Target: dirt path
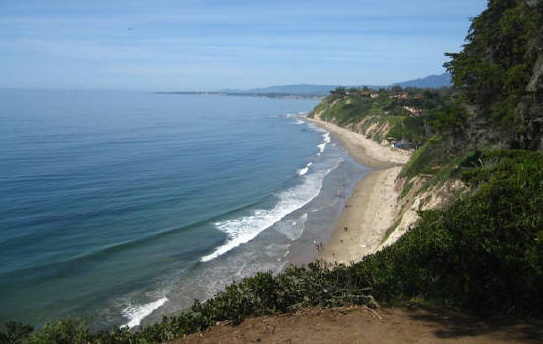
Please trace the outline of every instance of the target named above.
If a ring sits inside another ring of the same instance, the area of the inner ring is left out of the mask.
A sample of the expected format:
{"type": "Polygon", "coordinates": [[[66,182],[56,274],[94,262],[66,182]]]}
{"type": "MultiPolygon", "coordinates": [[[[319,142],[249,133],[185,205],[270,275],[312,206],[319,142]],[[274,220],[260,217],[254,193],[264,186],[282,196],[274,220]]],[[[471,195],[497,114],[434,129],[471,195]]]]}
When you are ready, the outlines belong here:
{"type": "Polygon", "coordinates": [[[524,322],[511,318],[481,319],[450,311],[434,311],[420,308],[414,309],[386,308],[375,312],[364,307],[353,307],[351,308],[325,309],[305,309],[293,315],[266,316],[248,319],[238,326],[233,326],[228,323],[220,324],[202,333],[191,335],[169,344],[194,343],[222,343],[226,344],[257,343],[293,343],[309,343],[313,344],[324,343],[416,343],[420,344],[433,343],[458,343],[469,344],[492,343],[543,343],[543,321],[524,322]]]}

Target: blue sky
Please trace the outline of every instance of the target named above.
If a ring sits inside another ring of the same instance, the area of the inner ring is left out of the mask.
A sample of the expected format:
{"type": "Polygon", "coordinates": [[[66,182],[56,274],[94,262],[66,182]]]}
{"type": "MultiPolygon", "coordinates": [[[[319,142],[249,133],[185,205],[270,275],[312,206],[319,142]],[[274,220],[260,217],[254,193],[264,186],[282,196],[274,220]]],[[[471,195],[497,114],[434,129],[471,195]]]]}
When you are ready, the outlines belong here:
{"type": "Polygon", "coordinates": [[[0,87],[95,89],[188,90],[212,90],[224,88],[248,88],[290,84],[383,85],[444,72],[445,52],[459,52],[469,28],[470,20],[486,8],[487,0],[453,0],[447,1],[425,0],[400,1],[386,0],[271,0],[267,1],[153,0],[0,0],[0,87]]]}

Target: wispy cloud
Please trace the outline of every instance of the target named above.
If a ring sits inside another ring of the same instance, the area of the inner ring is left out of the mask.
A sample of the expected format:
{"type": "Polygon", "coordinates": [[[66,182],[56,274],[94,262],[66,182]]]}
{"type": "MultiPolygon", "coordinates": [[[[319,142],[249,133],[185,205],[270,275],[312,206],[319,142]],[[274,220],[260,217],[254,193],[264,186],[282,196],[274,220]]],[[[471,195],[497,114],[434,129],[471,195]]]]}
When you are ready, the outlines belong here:
{"type": "Polygon", "coordinates": [[[180,75],[187,87],[207,80],[210,87],[246,87],[269,84],[283,78],[282,83],[328,80],[332,83],[385,83],[400,80],[404,77],[420,77],[440,71],[444,52],[459,50],[469,26],[468,18],[477,14],[486,6],[486,0],[461,0],[450,2],[423,0],[400,2],[393,0],[368,1],[338,0],[333,2],[316,0],[257,2],[245,0],[218,1],[204,0],[159,0],[152,2],[137,0],[121,0],[104,3],[60,0],[43,1],[29,0],[1,3],[0,8],[0,46],[5,53],[0,58],[0,71],[10,71],[10,77],[0,81],[0,86],[8,86],[20,80],[32,80],[32,73],[41,74],[48,70],[65,71],[54,80],[62,84],[61,75],[85,74],[81,69],[93,71],[91,87],[106,86],[114,79],[117,86],[122,79],[128,88],[144,75],[148,83],[179,87],[180,75]],[[249,82],[251,73],[255,77],[249,82]]]}

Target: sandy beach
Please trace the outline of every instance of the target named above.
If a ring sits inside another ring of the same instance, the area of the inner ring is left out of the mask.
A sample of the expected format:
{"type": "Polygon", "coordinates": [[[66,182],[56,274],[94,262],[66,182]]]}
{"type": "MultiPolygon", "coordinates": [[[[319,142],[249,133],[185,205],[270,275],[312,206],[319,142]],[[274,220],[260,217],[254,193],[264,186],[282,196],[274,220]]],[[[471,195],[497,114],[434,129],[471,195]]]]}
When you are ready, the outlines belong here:
{"type": "Polygon", "coordinates": [[[318,258],[328,262],[347,263],[359,261],[363,256],[375,252],[379,247],[388,228],[393,225],[396,219],[399,192],[396,188],[396,179],[401,170],[401,166],[407,162],[410,156],[408,152],[381,145],[378,143],[359,134],[332,124],[315,119],[307,119],[330,132],[333,136],[337,138],[353,158],[359,163],[373,169],[356,186],[347,202],[344,210],[335,225],[331,239],[319,253],[318,258]]]}

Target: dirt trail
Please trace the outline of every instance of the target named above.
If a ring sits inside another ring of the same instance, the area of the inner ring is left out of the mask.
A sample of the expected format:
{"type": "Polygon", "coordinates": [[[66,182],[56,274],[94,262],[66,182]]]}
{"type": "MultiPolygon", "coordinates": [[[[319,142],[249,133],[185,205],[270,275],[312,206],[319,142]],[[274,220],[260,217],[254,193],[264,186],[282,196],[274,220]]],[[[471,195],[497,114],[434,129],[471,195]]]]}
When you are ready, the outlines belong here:
{"type": "Polygon", "coordinates": [[[193,334],[169,344],[194,343],[222,343],[226,344],[257,343],[294,343],[309,343],[313,344],[326,343],[386,343],[397,344],[415,343],[419,344],[440,343],[480,344],[485,343],[543,343],[543,321],[526,322],[506,317],[502,318],[482,319],[451,311],[443,310],[387,308],[374,311],[364,307],[352,307],[348,308],[324,309],[309,308],[290,315],[265,316],[248,319],[236,327],[228,323],[219,324],[202,333],[193,334]]]}

